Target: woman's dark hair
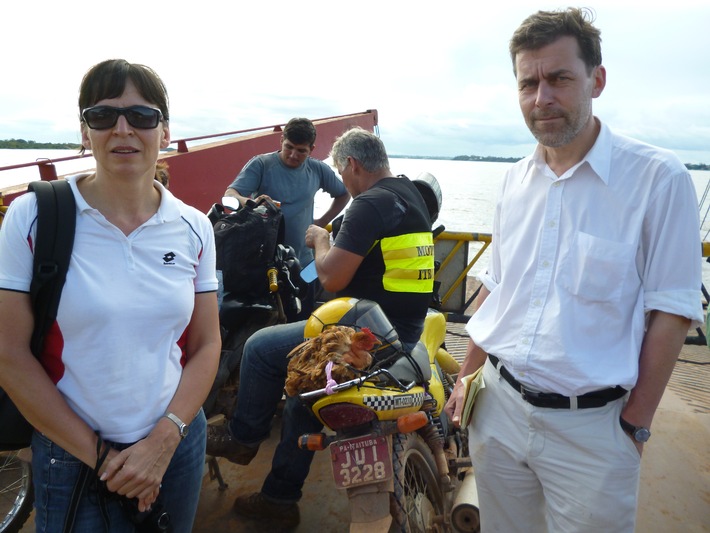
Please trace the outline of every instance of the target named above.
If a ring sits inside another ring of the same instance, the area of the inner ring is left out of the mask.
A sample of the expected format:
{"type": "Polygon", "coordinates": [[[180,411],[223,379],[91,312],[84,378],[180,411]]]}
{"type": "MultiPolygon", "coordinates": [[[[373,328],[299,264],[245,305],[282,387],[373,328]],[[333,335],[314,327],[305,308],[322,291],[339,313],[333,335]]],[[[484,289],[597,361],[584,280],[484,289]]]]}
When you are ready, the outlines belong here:
{"type": "Polygon", "coordinates": [[[84,109],[91,107],[101,100],[106,99],[116,98],[122,95],[129,79],[143,98],[159,108],[165,121],[169,121],[168,96],[166,87],[156,72],[145,65],[130,63],[122,59],[113,59],[101,62],[92,67],[85,75],[80,86],[79,101],[80,120],[82,120],[81,113],[84,109]]]}
{"type": "Polygon", "coordinates": [[[514,70],[517,53],[524,50],[536,50],[553,43],[561,37],[566,36],[574,37],[578,43],[580,51],[580,58],[584,61],[588,73],[602,63],[600,30],[593,26],[594,14],[589,8],[569,8],[563,11],[539,11],[525,19],[515,32],[511,39],[509,48],[514,70]]]}

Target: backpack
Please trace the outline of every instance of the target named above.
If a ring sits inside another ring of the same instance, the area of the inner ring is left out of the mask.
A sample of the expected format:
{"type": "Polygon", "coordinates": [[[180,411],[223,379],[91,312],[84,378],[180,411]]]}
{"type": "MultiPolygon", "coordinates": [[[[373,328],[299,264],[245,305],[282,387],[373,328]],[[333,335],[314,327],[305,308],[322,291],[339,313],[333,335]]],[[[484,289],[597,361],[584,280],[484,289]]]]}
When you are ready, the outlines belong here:
{"type": "MultiPolygon", "coordinates": [[[[73,246],[76,217],[75,201],[69,183],[64,180],[55,180],[50,182],[40,181],[30,183],[27,191],[34,191],[37,199],[37,229],[34,247],[33,275],[30,287],[30,295],[35,324],[31,340],[31,352],[39,358],[43,349],[46,333],[55,321],[62,289],[65,281],[73,246]]],[[[5,391],[0,388],[0,451],[14,450],[30,446],[33,428],[23,417],[5,391]]]]}
{"type": "Polygon", "coordinates": [[[221,271],[225,293],[250,298],[258,298],[268,295],[269,289],[267,270],[273,266],[277,245],[283,242],[284,232],[284,222],[281,210],[273,202],[263,199],[259,203],[249,199],[245,205],[230,213],[225,213],[223,205],[214,204],[209,214],[214,226],[216,251],[216,270],[221,271]]]}

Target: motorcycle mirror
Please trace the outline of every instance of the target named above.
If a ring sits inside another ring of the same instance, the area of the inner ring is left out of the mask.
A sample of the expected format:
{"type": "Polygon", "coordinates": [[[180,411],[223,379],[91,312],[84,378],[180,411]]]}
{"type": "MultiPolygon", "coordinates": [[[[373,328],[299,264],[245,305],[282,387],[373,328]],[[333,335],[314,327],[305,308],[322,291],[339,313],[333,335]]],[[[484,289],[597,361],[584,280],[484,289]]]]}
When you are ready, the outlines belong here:
{"type": "Polygon", "coordinates": [[[240,208],[240,204],[238,199],[234,197],[230,196],[225,196],[223,197],[222,198],[222,205],[230,209],[235,210],[239,209],[240,208]]]}
{"type": "Polygon", "coordinates": [[[303,281],[307,283],[311,283],[318,277],[315,264],[315,259],[303,267],[300,273],[300,276],[303,281]]]}

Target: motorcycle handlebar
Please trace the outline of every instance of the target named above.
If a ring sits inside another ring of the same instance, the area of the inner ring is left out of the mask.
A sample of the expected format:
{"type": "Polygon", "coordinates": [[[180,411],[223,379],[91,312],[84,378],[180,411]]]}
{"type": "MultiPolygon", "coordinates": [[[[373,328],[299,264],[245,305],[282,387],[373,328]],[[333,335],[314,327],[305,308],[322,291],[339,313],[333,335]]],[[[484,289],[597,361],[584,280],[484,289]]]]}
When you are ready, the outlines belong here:
{"type": "MultiPolygon", "coordinates": [[[[416,385],[415,381],[405,385],[401,382],[386,369],[379,369],[362,377],[355,378],[336,385],[331,388],[332,393],[338,392],[357,386],[361,386],[367,381],[380,375],[385,375],[388,379],[392,380],[399,389],[403,392],[408,391],[416,385]]],[[[326,388],[323,388],[312,391],[299,394],[298,397],[302,400],[315,399],[329,394],[326,388]]]]}
{"type": "Polygon", "coordinates": [[[278,276],[277,278],[278,270],[274,267],[270,267],[267,271],[267,275],[269,284],[269,288],[272,293],[278,292],[278,276]]]}

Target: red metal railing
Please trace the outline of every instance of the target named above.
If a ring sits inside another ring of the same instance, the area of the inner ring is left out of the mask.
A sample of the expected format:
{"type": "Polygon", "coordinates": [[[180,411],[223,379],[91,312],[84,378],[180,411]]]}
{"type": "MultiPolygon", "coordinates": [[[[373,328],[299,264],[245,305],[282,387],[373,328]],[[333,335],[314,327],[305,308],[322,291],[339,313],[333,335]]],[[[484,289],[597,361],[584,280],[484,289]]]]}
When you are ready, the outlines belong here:
{"type": "MultiPolygon", "coordinates": [[[[283,123],[268,126],[176,140],[170,143],[177,146],[177,150],[161,155],[161,159],[168,163],[170,175],[170,191],[180,199],[204,212],[215,202],[220,200],[225,190],[248,160],[258,154],[279,150],[283,123]],[[222,138],[235,135],[240,136],[187,148],[187,143],[201,140],[222,138]]],[[[369,131],[374,131],[378,124],[377,110],[368,110],[361,113],[341,115],[314,120],[317,132],[316,144],[312,156],[321,159],[326,158],[336,137],[353,126],[359,126],[369,131]]],[[[49,181],[59,177],[55,163],[80,159],[88,155],[77,155],[51,160],[42,160],[4,167],[0,167],[0,172],[27,167],[37,166],[40,179],[49,181]]],[[[26,183],[0,191],[5,207],[16,197],[26,191],[26,183]]]]}

